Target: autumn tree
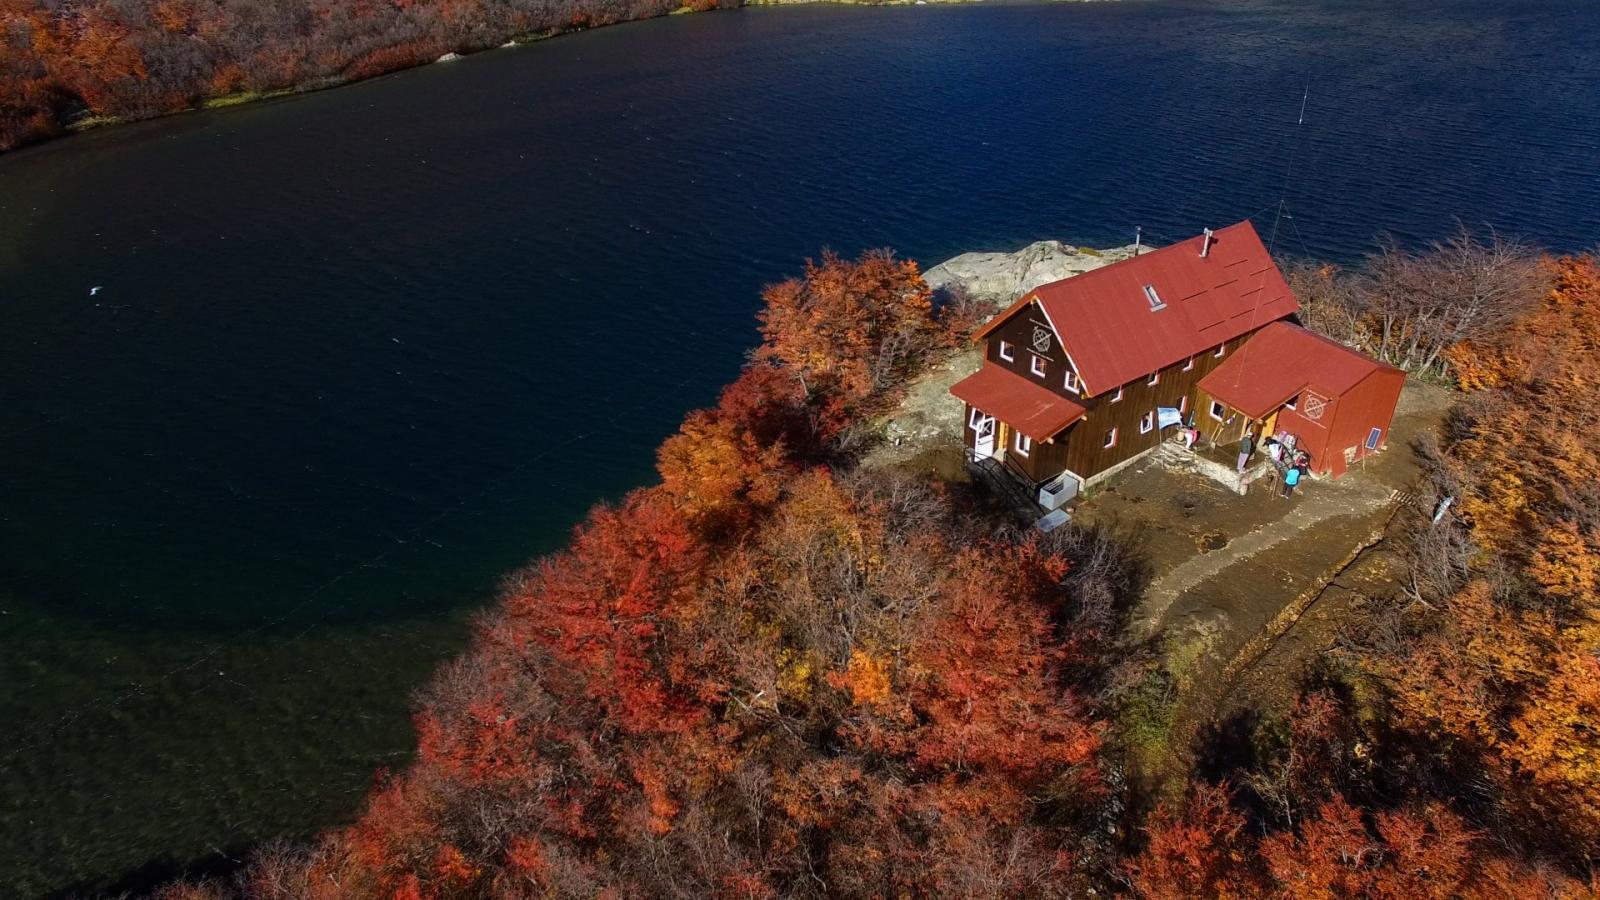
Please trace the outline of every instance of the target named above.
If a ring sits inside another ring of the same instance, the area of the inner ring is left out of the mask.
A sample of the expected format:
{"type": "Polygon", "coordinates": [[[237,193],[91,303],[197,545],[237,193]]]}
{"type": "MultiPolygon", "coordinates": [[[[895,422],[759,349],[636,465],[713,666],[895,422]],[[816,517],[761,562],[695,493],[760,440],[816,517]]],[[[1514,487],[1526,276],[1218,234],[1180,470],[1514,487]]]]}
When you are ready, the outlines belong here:
{"type": "Polygon", "coordinates": [[[1600,690],[1600,629],[1595,598],[1600,579],[1600,491],[1592,476],[1600,462],[1594,443],[1575,431],[1574,424],[1600,418],[1600,384],[1591,371],[1600,339],[1600,270],[1591,256],[1550,262],[1555,288],[1509,328],[1458,344],[1448,354],[1467,394],[1438,449],[1428,456],[1433,495],[1454,495],[1458,512],[1435,524],[1418,515],[1411,544],[1414,567],[1433,573],[1390,618],[1389,639],[1366,637],[1355,647],[1362,664],[1380,685],[1400,732],[1427,743],[1442,766],[1477,773],[1494,806],[1521,823],[1514,839],[1583,868],[1600,840],[1600,734],[1589,725],[1600,690]]]}
{"type": "Polygon", "coordinates": [[[1549,281],[1538,254],[1525,243],[1491,230],[1482,236],[1463,227],[1455,235],[1413,250],[1387,237],[1358,266],[1348,267],[1300,261],[1285,265],[1286,276],[1302,307],[1302,317],[1309,327],[1408,371],[1424,374],[1441,374],[1454,363],[1453,350],[1465,344],[1492,339],[1506,330],[1537,304],[1549,281]]]}
{"type": "Polygon", "coordinates": [[[943,335],[935,321],[932,294],[914,261],[896,259],[889,251],[870,251],[851,263],[828,251],[819,262],[808,262],[804,276],[769,286],[764,292],[766,306],[759,318],[765,343],[758,354],[762,359],[776,361],[819,403],[819,430],[826,435],[836,435],[891,396],[911,372],[942,344],[943,335]]]}

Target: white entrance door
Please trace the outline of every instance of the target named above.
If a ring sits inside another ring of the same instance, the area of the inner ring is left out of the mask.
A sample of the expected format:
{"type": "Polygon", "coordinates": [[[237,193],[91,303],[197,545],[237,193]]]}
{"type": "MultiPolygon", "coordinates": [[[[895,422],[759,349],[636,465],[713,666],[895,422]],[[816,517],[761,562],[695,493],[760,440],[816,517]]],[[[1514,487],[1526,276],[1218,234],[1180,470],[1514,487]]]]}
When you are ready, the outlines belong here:
{"type": "Polygon", "coordinates": [[[996,447],[996,419],[992,416],[975,412],[973,427],[975,432],[974,447],[974,459],[979,460],[986,459],[994,456],[996,447]]]}

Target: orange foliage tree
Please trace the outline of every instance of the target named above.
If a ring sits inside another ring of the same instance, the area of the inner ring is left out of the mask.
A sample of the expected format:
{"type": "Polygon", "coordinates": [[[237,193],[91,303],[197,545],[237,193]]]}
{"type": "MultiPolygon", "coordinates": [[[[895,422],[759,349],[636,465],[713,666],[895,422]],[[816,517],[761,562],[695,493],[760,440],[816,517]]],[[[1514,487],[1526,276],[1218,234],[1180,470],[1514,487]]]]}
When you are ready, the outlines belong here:
{"type": "Polygon", "coordinates": [[[764,293],[766,306],[760,317],[764,342],[759,357],[777,362],[798,381],[819,407],[818,429],[826,436],[837,434],[885,398],[942,343],[946,335],[935,322],[932,293],[913,261],[895,259],[889,251],[872,251],[852,263],[826,252],[820,263],[808,262],[804,276],[769,286],[764,293]]]}
{"type": "MultiPolygon", "coordinates": [[[[1600,580],[1600,450],[1582,426],[1600,420],[1600,380],[1593,371],[1600,345],[1600,270],[1592,256],[1551,261],[1554,287],[1540,305],[1501,334],[1452,348],[1451,363],[1468,395],[1459,409],[1433,471],[1437,492],[1457,495],[1461,517],[1436,525],[1418,522],[1419,545],[1455,555],[1443,569],[1459,573],[1406,615],[1407,638],[1366,656],[1365,665],[1383,684],[1397,726],[1432,745],[1448,763],[1483,775],[1500,806],[1542,850],[1586,866],[1600,842],[1600,730],[1593,726],[1600,696],[1600,610],[1596,592],[1600,580]],[[1446,530],[1460,535],[1454,542],[1432,539],[1446,530]]],[[[1436,561],[1423,553],[1413,565],[1434,566],[1436,561]]]]}
{"type": "Polygon", "coordinates": [[[850,264],[829,255],[800,280],[768,290],[767,345],[714,408],[692,414],[659,454],[662,483],[592,513],[566,549],[509,578],[499,607],[480,622],[471,649],[442,670],[419,704],[417,762],[376,788],[360,821],[327,837],[299,861],[267,857],[242,880],[251,896],[269,883],[311,897],[945,895],[1060,896],[1084,884],[1106,850],[1071,824],[1094,816],[1107,796],[1099,764],[1101,734],[1073,681],[1093,640],[1065,584],[1069,564],[1039,539],[997,535],[958,514],[949,495],[931,483],[824,467],[859,417],[880,408],[943,340],[916,267],[878,253],[850,264]],[[836,365],[818,356],[810,332],[836,315],[858,317],[836,334],[848,356],[836,365]]]}

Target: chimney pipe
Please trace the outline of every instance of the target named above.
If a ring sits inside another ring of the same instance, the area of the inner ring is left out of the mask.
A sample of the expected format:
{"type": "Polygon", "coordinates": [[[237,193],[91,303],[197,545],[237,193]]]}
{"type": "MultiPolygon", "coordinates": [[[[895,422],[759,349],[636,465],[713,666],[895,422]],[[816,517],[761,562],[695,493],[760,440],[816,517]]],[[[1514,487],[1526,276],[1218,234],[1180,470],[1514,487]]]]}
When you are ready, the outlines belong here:
{"type": "Polygon", "coordinates": [[[1201,258],[1207,258],[1209,254],[1209,249],[1214,237],[1213,229],[1208,228],[1203,229],[1203,237],[1202,248],[1200,254],[1201,258]]]}
{"type": "Polygon", "coordinates": [[[1133,256],[1137,257],[1141,248],[1142,242],[1142,226],[1136,226],[1136,238],[1133,252],[1133,256]]]}

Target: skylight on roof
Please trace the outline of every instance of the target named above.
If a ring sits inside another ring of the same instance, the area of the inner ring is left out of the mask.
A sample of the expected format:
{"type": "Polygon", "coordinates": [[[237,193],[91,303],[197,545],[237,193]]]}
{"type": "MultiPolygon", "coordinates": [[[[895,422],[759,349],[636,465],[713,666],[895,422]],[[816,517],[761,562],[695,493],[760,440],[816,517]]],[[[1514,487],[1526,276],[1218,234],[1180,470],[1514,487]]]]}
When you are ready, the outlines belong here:
{"type": "Polygon", "coordinates": [[[1146,283],[1143,287],[1144,294],[1149,302],[1151,311],[1157,311],[1165,308],[1165,304],[1159,296],[1154,286],[1146,283]]]}

